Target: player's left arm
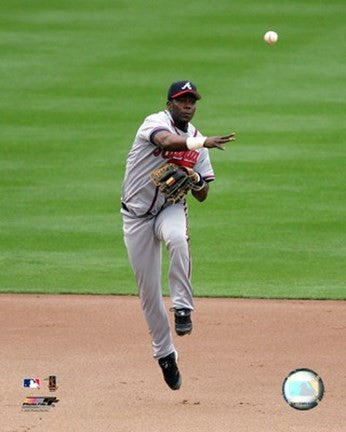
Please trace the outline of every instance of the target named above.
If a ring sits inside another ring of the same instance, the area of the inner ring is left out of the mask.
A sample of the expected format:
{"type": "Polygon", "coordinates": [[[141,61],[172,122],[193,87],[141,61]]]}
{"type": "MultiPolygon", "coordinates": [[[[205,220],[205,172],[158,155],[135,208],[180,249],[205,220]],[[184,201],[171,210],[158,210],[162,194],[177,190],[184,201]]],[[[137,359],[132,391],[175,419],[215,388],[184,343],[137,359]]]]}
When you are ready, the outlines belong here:
{"type": "Polygon", "coordinates": [[[200,152],[197,163],[194,167],[195,172],[198,174],[198,178],[199,180],[196,185],[198,190],[191,189],[192,194],[198,201],[202,202],[207,198],[209,190],[209,182],[213,181],[215,177],[213,169],[210,161],[208,149],[201,149],[200,152]]]}
{"type": "Polygon", "coordinates": [[[192,195],[199,201],[202,202],[207,198],[209,190],[209,184],[205,181],[204,180],[204,185],[202,189],[198,190],[191,190],[192,195]]]}
{"type": "Polygon", "coordinates": [[[184,171],[186,171],[189,176],[193,181],[192,185],[191,186],[191,192],[194,197],[200,202],[204,201],[207,197],[209,189],[209,187],[208,183],[200,173],[192,169],[187,167],[183,167],[184,171]]]}

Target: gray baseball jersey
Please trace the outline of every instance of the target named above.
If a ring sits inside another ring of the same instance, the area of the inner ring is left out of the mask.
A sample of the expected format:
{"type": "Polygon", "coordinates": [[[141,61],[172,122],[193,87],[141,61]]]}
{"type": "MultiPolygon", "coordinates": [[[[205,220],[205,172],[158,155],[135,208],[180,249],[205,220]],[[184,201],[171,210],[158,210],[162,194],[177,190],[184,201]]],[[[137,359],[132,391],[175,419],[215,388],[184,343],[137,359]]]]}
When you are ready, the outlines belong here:
{"type": "Polygon", "coordinates": [[[165,203],[165,197],[153,185],[150,179],[149,175],[153,170],[162,166],[166,163],[170,162],[191,168],[198,172],[206,181],[210,181],[214,180],[214,172],[210,162],[208,149],[204,148],[197,150],[190,150],[174,152],[170,151],[164,151],[156,146],[153,142],[153,137],[157,132],[166,130],[172,133],[187,137],[202,136],[196,128],[189,123],[187,133],[177,129],[168,111],[162,111],[148,116],[138,130],[131,150],[128,157],[124,181],[122,191],[122,200],[130,211],[137,216],[154,215],[158,213],[163,207],[165,203]]]}

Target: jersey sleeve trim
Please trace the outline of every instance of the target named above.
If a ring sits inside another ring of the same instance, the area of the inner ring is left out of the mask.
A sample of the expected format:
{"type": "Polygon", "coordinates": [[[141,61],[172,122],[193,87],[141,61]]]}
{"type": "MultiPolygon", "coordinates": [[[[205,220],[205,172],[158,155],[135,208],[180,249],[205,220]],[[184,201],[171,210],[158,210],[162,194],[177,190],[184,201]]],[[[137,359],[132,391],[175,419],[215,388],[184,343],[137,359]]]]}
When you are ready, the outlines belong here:
{"type": "Polygon", "coordinates": [[[213,175],[205,175],[207,176],[203,176],[203,178],[206,182],[210,182],[215,180],[215,176],[213,175]]]}
{"type": "Polygon", "coordinates": [[[149,137],[151,143],[155,145],[156,145],[154,141],[154,139],[155,135],[159,132],[164,131],[170,132],[167,128],[163,127],[157,127],[153,129],[149,137]]]}

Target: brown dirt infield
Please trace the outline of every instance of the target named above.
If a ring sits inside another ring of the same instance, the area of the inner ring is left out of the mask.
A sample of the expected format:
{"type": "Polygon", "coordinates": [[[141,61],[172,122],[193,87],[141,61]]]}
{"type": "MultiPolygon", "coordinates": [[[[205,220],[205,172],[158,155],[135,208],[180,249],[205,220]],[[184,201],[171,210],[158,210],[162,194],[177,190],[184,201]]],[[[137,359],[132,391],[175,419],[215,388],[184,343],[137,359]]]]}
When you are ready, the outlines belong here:
{"type": "Polygon", "coordinates": [[[4,295],[0,296],[1,349],[0,354],[0,398],[1,410],[0,431],[5,432],[94,432],[156,432],[257,431],[262,432],[341,431],[346,429],[345,391],[346,325],[345,302],[223,299],[196,299],[196,310],[193,315],[194,330],[191,335],[175,339],[180,355],[179,365],[183,376],[183,385],[179,391],[173,392],[164,384],[159,367],[151,356],[150,342],[138,300],[134,297],[45,295],[4,295]],[[308,411],[300,411],[290,408],[285,402],[281,393],[282,382],[289,372],[300,367],[310,368],[321,374],[326,390],[323,400],[316,408],[308,411]],[[49,375],[57,375],[59,389],[54,394],[60,401],[48,412],[23,412],[20,407],[26,396],[51,396],[45,380],[40,390],[22,388],[22,378],[39,377],[43,379],[49,375]]]}

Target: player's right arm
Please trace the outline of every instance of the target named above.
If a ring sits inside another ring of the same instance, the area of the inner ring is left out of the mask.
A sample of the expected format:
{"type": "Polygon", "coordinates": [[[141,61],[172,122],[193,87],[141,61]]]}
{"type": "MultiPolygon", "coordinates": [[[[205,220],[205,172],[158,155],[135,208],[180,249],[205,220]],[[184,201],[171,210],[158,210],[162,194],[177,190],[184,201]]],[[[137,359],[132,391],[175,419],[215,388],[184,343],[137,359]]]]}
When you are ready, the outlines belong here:
{"type": "MultiPolygon", "coordinates": [[[[179,135],[170,133],[171,132],[160,130],[151,138],[154,144],[166,151],[181,151],[188,150],[187,143],[186,144],[187,138],[179,135]]],[[[227,135],[221,136],[207,137],[202,147],[211,148],[217,148],[221,150],[225,150],[223,145],[228,142],[235,140],[235,132],[227,135]]]]}

